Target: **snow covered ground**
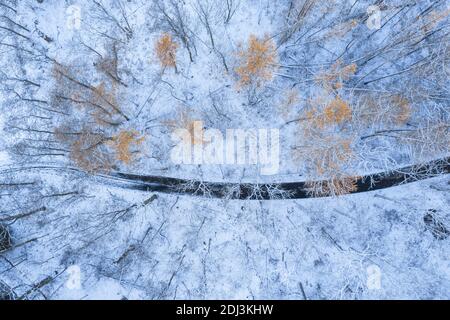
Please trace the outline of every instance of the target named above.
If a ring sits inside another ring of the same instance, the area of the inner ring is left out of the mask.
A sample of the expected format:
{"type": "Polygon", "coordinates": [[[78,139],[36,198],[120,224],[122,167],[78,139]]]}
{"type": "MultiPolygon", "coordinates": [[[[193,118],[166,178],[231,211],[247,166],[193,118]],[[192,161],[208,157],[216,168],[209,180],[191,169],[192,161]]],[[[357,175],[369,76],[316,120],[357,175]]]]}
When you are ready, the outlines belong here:
{"type": "MultiPolygon", "coordinates": [[[[2,274],[3,279],[19,289],[26,284],[35,284],[49,276],[56,276],[45,289],[45,298],[53,299],[305,299],[449,299],[450,275],[448,252],[448,229],[441,239],[435,225],[426,224],[425,215],[435,209],[433,216],[441,223],[449,221],[450,186],[448,177],[441,177],[380,191],[344,196],[337,198],[273,201],[238,201],[208,200],[186,196],[160,195],[146,205],[142,204],[153,194],[124,191],[113,187],[108,188],[92,183],[84,187],[82,195],[61,198],[51,210],[32,215],[27,221],[18,221],[12,226],[17,243],[25,242],[31,237],[39,237],[35,241],[4,256],[17,267],[2,274]],[[95,200],[96,211],[91,209],[95,200]]],[[[31,298],[44,298],[44,293],[34,292],[31,298]]],[[[48,176],[49,181],[57,181],[56,177],[48,176]]],[[[76,185],[81,181],[72,178],[72,183],[76,185]]]]}

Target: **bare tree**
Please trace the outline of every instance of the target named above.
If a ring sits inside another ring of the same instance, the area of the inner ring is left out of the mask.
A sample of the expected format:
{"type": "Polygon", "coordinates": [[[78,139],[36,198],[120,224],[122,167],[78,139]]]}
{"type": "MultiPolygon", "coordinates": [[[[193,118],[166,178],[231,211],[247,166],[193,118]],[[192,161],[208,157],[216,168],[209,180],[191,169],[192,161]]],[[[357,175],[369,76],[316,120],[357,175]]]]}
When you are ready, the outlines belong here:
{"type": "Polygon", "coordinates": [[[226,61],[225,56],[217,47],[215,43],[214,36],[213,28],[216,23],[217,17],[214,17],[214,9],[217,4],[213,1],[209,0],[197,0],[195,7],[195,9],[200,20],[207,32],[211,45],[213,51],[218,55],[221,60],[226,72],[230,72],[226,61]]]}
{"type": "Polygon", "coordinates": [[[225,24],[229,24],[231,20],[235,14],[239,7],[241,2],[240,0],[224,0],[226,1],[222,1],[224,8],[224,16],[223,14],[225,24]]]}
{"type": "Polygon", "coordinates": [[[194,35],[189,25],[189,18],[184,8],[184,3],[174,0],[165,1],[157,0],[156,3],[156,7],[160,16],[160,20],[164,29],[170,30],[172,34],[176,36],[183,44],[189,55],[190,61],[193,62],[196,54],[196,48],[194,40],[194,35]]]}

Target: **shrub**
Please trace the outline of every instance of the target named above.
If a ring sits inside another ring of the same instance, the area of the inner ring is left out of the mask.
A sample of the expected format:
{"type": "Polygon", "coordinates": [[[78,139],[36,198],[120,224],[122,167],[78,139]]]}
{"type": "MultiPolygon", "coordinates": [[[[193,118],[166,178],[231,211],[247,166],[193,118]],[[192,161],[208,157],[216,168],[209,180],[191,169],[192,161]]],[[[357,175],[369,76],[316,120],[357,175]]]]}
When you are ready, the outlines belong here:
{"type": "Polygon", "coordinates": [[[258,39],[255,35],[251,35],[248,41],[248,45],[246,49],[241,48],[238,52],[238,56],[239,60],[238,65],[235,70],[240,79],[239,81],[241,85],[245,86],[253,84],[260,86],[265,82],[272,79],[274,70],[278,59],[278,57],[275,44],[272,39],[268,38],[267,36],[263,39],[258,39]]]}
{"type": "Polygon", "coordinates": [[[165,33],[161,37],[157,42],[155,48],[156,54],[159,60],[161,65],[163,68],[170,67],[176,68],[176,52],[179,45],[175,42],[174,42],[170,34],[165,33]]]}
{"type": "Polygon", "coordinates": [[[140,137],[138,132],[134,130],[122,130],[116,135],[112,138],[111,144],[115,152],[116,159],[126,164],[130,164],[134,160],[132,148],[138,146],[142,144],[145,138],[144,137],[140,137]]]}

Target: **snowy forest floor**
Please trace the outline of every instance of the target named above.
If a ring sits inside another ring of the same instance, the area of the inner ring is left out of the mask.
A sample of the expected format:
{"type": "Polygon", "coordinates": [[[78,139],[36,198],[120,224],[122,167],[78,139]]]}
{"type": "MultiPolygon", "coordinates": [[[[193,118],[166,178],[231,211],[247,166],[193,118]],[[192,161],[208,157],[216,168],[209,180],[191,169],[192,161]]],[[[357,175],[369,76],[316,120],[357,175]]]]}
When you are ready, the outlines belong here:
{"type": "MultiPolygon", "coordinates": [[[[449,230],[442,223],[449,220],[450,182],[449,177],[439,177],[384,190],[332,198],[273,201],[231,201],[203,199],[195,197],[145,193],[91,184],[79,194],[62,196],[54,206],[31,214],[26,222],[17,221],[12,227],[14,242],[18,247],[7,255],[2,255],[2,276],[19,294],[30,289],[29,298],[66,299],[365,299],[448,299],[450,284],[448,257],[449,230]],[[44,279],[49,280],[43,289],[32,289],[44,279]],[[93,197],[97,203],[95,212],[90,209],[93,197]],[[107,204],[110,198],[115,198],[115,203],[107,204]],[[67,216],[58,216],[61,211],[67,212],[67,216]],[[41,232],[45,224],[46,235],[41,232]]],[[[50,182],[56,177],[48,176],[50,182]]]]}
{"type": "Polygon", "coordinates": [[[450,179],[448,174],[450,149],[450,26],[448,1],[410,0],[281,0],[0,0],[0,299],[450,299],[450,179]],[[291,199],[279,191],[278,183],[294,184],[297,199],[291,199]],[[369,188],[372,177],[391,188],[358,193],[369,188]],[[243,137],[243,148],[226,144],[243,137]],[[203,152],[201,161],[195,160],[197,146],[203,152]],[[407,176],[395,171],[413,166],[407,176]],[[252,143],[257,144],[258,153],[252,154],[252,143]],[[414,165],[432,163],[424,170],[414,165]]]}

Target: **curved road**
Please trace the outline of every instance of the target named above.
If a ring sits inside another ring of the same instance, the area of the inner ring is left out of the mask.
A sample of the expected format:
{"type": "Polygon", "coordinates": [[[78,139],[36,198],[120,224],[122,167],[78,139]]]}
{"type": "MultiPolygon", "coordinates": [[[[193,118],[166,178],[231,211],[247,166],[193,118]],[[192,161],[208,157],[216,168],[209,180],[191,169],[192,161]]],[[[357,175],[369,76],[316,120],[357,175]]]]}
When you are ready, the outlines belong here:
{"type": "MultiPolygon", "coordinates": [[[[191,195],[216,198],[224,198],[241,200],[250,199],[258,200],[287,199],[297,199],[319,197],[325,197],[328,195],[318,196],[312,196],[307,190],[305,186],[305,182],[296,182],[269,184],[255,184],[223,183],[196,181],[158,176],[149,176],[121,173],[113,173],[108,175],[103,175],[104,178],[113,177],[129,184],[125,187],[136,190],[191,195]]],[[[358,193],[382,189],[429,178],[443,174],[450,173],[450,157],[432,161],[427,163],[400,168],[389,172],[384,172],[356,178],[357,189],[349,193],[358,193]]]]}
{"type": "MultiPolygon", "coordinates": [[[[246,183],[230,183],[210,182],[182,179],[160,176],[140,175],[118,172],[90,175],[78,168],[52,165],[38,165],[27,167],[10,167],[0,171],[1,175],[20,171],[35,170],[56,170],[69,171],[90,176],[109,184],[119,187],[147,192],[155,192],[215,198],[242,200],[260,200],[293,199],[327,197],[327,195],[312,195],[308,192],[305,182],[269,183],[264,184],[246,183]]],[[[409,166],[385,172],[377,173],[370,175],[356,177],[356,190],[349,193],[358,193],[382,189],[450,173],[450,157],[444,158],[417,165],[409,166]]]]}

